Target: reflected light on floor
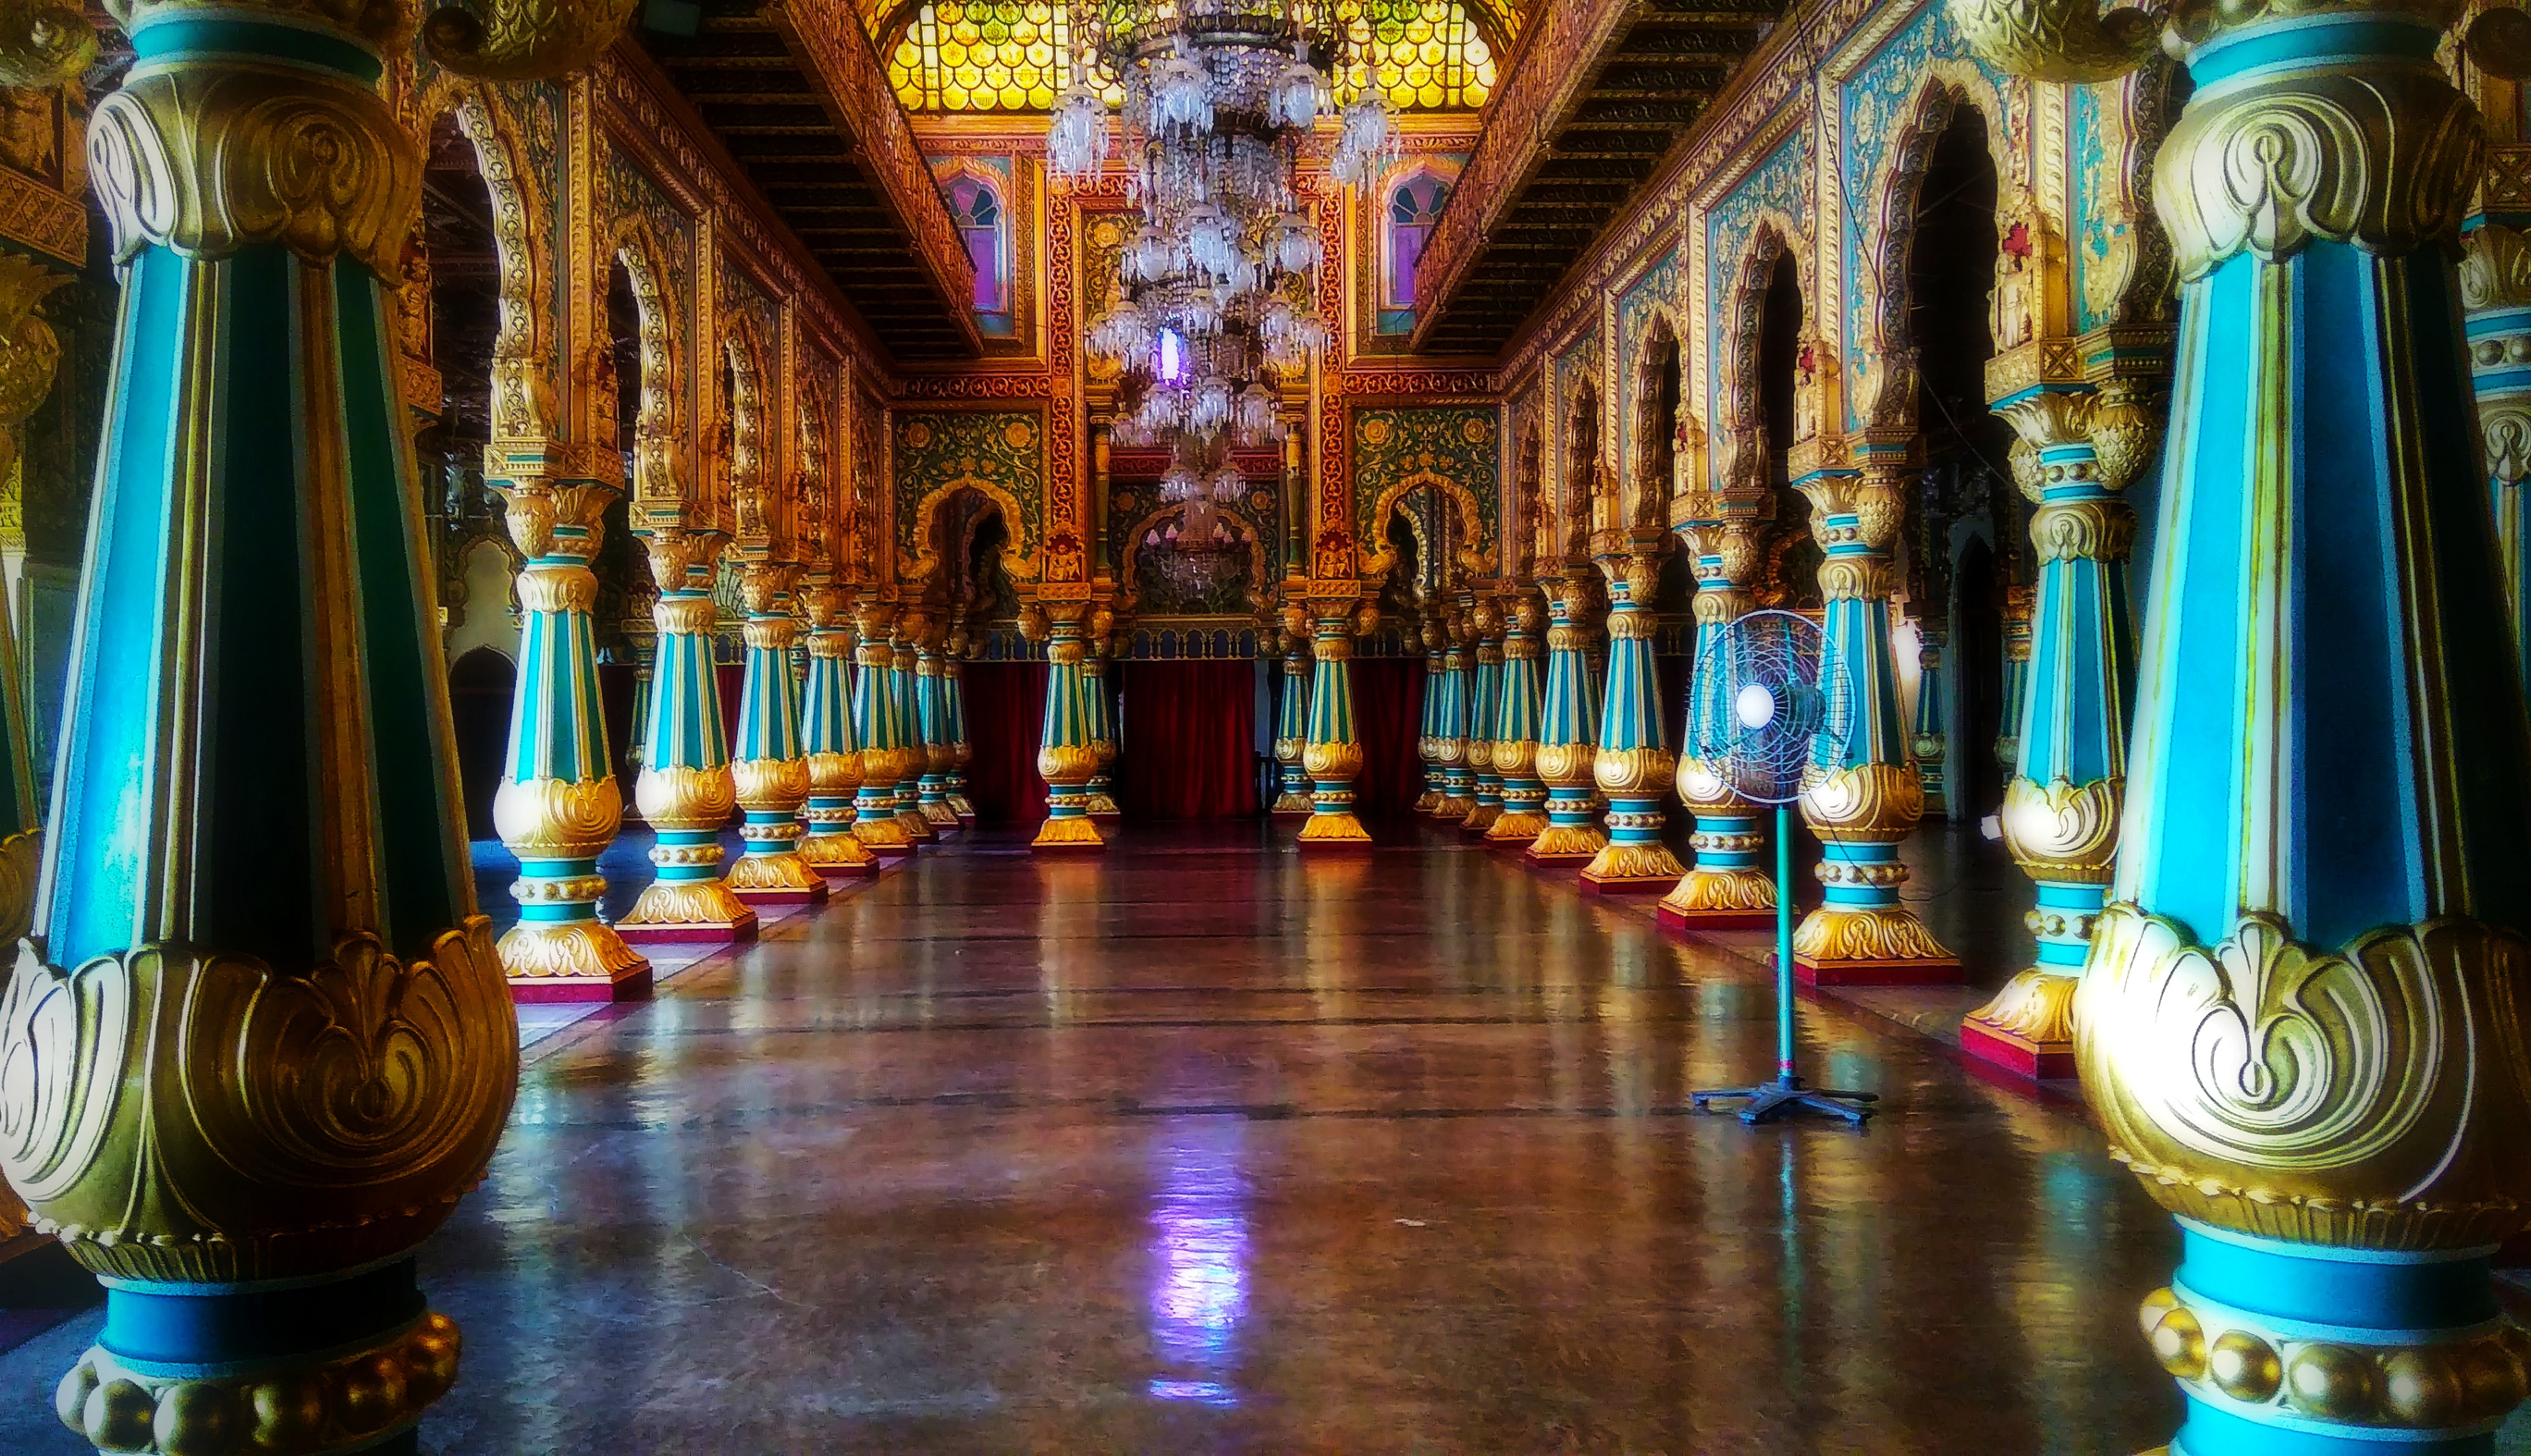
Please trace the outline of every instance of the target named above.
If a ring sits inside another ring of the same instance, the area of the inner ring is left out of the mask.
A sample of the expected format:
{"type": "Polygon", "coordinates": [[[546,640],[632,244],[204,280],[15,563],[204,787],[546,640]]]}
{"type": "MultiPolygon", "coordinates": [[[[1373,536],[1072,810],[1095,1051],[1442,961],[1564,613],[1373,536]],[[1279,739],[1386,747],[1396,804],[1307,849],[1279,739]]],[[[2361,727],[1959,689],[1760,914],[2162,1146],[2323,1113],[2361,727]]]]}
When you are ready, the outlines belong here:
{"type": "MultiPolygon", "coordinates": [[[[1238,1117],[1170,1118],[1155,1153],[1157,1190],[1150,1216],[1153,1280],[1149,1298],[1154,1352],[1179,1373],[1228,1376],[1236,1360],[1238,1327],[1247,1311],[1249,1235],[1245,1180],[1239,1162],[1245,1125],[1238,1117]]],[[[1238,1404],[1237,1393],[1225,1380],[1155,1377],[1148,1385],[1152,1398],[1225,1407],[1238,1404]]]]}

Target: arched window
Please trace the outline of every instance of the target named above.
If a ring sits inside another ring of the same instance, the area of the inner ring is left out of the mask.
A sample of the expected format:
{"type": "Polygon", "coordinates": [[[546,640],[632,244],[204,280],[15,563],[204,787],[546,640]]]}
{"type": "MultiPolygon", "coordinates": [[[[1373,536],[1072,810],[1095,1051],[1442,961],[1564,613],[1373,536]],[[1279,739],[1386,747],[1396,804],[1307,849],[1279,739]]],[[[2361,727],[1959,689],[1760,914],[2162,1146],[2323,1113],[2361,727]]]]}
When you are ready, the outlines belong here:
{"type": "Polygon", "coordinates": [[[1415,270],[1451,190],[1447,179],[1428,170],[1420,170],[1394,183],[1387,196],[1382,224],[1383,274],[1378,327],[1382,334],[1411,333],[1416,304],[1415,270]]]}
{"type": "Polygon", "coordinates": [[[1013,332],[1013,315],[1009,298],[1007,214],[999,195],[988,182],[963,172],[949,179],[945,192],[949,209],[975,270],[974,305],[981,332],[987,336],[1006,337],[1013,332]]]}

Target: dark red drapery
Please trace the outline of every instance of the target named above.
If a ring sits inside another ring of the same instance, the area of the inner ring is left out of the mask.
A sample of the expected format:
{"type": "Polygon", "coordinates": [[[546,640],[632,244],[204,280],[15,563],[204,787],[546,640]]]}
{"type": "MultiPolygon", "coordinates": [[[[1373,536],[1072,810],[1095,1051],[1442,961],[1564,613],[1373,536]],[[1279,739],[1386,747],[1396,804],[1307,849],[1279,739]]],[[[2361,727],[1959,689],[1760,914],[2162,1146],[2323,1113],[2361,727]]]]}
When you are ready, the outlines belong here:
{"type": "Polygon", "coordinates": [[[1376,818],[1409,815],[1423,791],[1424,771],[1417,749],[1425,680],[1425,663],[1415,658],[1356,658],[1350,665],[1357,732],[1365,753],[1365,768],[1355,787],[1357,813],[1376,818]]]}
{"type": "Polygon", "coordinates": [[[963,696],[973,758],[966,771],[968,796],[981,823],[1033,824],[1044,818],[1046,785],[1036,769],[1036,757],[1042,727],[1048,667],[1034,661],[973,661],[963,667],[963,696]]]}
{"type": "Polygon", "coordinates": [[[1129,661],[1122,664],[1120,809],[1129,819],[1203,819],[1247,816],[1259,812],[1254,662],[1246,660],[1129,661]]]}
{"type": "Polygon", "coordinates": [[[737,745],[738,720],[745,694],[745,668],[743,664],[715,664],[715,685],[723,719],[723,728],[729,752],[735,756],[737,745]]]}

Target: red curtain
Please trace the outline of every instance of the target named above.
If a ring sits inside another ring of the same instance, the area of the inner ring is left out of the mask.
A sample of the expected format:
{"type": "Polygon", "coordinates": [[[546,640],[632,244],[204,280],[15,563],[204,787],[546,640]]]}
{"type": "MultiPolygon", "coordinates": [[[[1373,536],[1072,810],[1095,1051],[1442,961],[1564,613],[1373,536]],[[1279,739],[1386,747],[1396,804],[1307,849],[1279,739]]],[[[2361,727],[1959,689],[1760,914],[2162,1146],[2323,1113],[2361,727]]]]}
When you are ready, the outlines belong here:
{"type": "Polygon", "coordinates": [[[1048,668],[1045,663],[1031,661],[971,661],[963,666],[963,691],[969,737],[975,755],[966,771],[968,796],[982,823],[1034,824],[1044,818],[1046,787],[1035,764],[1041,733],[1048,668]]]}
{"type": "Polygon", "coordinates": [[[716,690],[723,718],[723,726],[729,754],[736,755],[739,714],[744,700],[745,668],[743,664],[716,664],[714,669],[716,690]]]}
{"type": "Polygon", "coordinates": [[[1256,739],[1256,668],[1251,660],[1131,661],[1123,663],[1120,809],[1129,819],[1204,819],[1248,816],[1259,812],[1256,739]]]}
{"type": "Polygon", "coordinates": [[[1417,748],[1425,681],[1425,664],[1418,658],[1355,658],[1350,665],[1357,733],[1365,752],[1365,768],[1356,785],[1356,812],[1371,817],[1408,816],[1424,789],[1424,770],[1417,748]]]}

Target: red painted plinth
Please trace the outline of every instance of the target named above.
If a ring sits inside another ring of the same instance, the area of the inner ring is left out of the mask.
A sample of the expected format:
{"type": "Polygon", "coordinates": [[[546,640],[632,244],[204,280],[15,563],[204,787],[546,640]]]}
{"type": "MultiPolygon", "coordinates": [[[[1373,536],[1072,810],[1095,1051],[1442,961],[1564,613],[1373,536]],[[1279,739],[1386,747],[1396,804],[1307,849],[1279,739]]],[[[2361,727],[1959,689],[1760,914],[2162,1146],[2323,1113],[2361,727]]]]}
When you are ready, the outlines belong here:
{"type": "Polygon", "coordinates": [[[1964,978],[1957,959],[1886,961],[1840,961],[1822,963],[1796,956],[1796,975],[1802,984],[1817,986],[1839,986],[1944,985],[1961,983],[1964,978]]]}
{"type": "Polygon", "coordinates": [[[2077,1076],[2074,1048],[2071,1043],[2040,1043],[1970,1021],[1963,1021],[1960,1031],[1962,1052],[1976,1059],[2037,1080],[2070,1079],[2077,1076]]]}
{"type": "Polygon", "coordinates": [[[1647,894],[1665,894],[1677,884],[1677,876],[1626,877],[1596,878],[1586,873],[1579,877],[1580,888],[1584,894],[1606,896],[1629,896],[1647,894]]]}
{"type": "Polygon", "coordinates": [[[1688,931],[1711,929],[1753,929],[1772,928],[1777,924],[1774,911],[1746,911],[1738,910],[1683,912],[1663,904],[1658,911],[1659,922],[1666,928],[1688,931]]]}
{"type": "Polygon", "coordinates": [[[1535,838],[1512,838],[1496,839],[1489,837],[1483,841],[1484,846],[1491,851],[1526,855],[1527,852],[1535,838]]]}
{"type": "Polygon", "coordinates": [[[829,890],[822,881],[809,888],[793,889],[733,889],[732,893],[743,902],[752,905],[769,905],[778,906],[822,904],[828,897],[829,890]]]}
{"type": "Polygon", "coordinates": [[[514,1003],[528,1005],[643,1002],[652,998],[654,988],[652,971],[646,965],[640,972],[616,980],[570,978],[543,978],[510,981],[514,1003]]]}
{"type": "Polygon", "coordinates": [[[1530,865],[1542,867],[1562,867],[1588,864],[1597,857],[1596,852],[1554,853],[1544,855],[1538,853],[1532,848],[1524,848],[1524,857],[1530,865]]]}
{"type": "Polygon", "coordinates": [[[872,854],[884,864],[891,864],[914,858],[918,855],[920,846],[910,841],[904,844],[885,846],[871,846],[872,854]]]}
{"type": "Polygon", "coordinates": [[[871,861],[852,866],[821,866],[812,867],[828,884],[830,889],[877,876],[883,867],[874,856],[871,861]]]}
{"type": "Polygon", "coordinates": [[[616,925],[619,936],[628,944],[723,944],[755,939],[758,933],[758,919],[752,911],[742,919],[726,926],[713,924],[672,925],[616,925]]]}

